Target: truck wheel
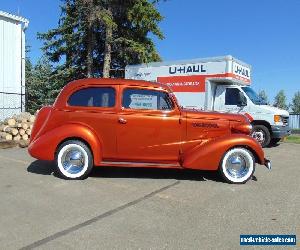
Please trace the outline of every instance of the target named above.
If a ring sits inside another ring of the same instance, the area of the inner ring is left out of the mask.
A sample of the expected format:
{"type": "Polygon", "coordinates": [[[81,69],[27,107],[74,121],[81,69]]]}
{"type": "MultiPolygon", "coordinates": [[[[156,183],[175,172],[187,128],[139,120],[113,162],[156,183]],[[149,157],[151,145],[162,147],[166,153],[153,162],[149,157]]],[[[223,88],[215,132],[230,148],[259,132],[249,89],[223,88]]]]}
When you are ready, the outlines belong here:
{"type": "Polygon", "coordinates": [[[230,183],[239,184],[246,183],[252,176],[255,170],[255,163],[253,155],[251,152],[244,148],[237,147],[230,150],[226,152],[221,162],[219,170],[224,180],[230,183]]]}
{"type": "Polygon", "coordinates": [[[58,148],[56,156],[57,169],[57,173],[62,177],[66,179],[84,179],[88,176],[91,171],[93,167],[93,157],[91,152],[87,145],[80,141],[76,140],[70,140],[65,142],[58,148]]]}
{"type": "Polygon", "coordinates": [[[262,147],[265,147],[269,145],[271,138],[270,133],[268,129],[268,128],[263,125],[254,125],[251,134],[251,136],[260,143],[262,147]]]}

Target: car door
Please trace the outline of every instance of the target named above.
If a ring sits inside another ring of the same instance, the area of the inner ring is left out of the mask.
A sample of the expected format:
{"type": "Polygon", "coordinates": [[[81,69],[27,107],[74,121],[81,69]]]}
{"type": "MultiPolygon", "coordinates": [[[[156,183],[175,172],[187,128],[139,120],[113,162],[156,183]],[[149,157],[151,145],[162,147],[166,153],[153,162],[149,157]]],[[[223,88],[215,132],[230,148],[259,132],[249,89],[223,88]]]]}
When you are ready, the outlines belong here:
{"type": "Polygon", "coordinates": [[[118,89],[117,85],[112,86],[108,85],[107,86],[103,85],[99,86],[94,85],[90,86],[80,87],[74,91],[68,100],[68,104],[66,108],[66,119],[71,123],[79,123],[88,127],[95,133],[104,146],[99,154],[101,154],[103,158],[112,158],[116,157],[116,139],[117,117],[117,104],[116,104],[118,89]]]}
{"type": "Polygon", "coordinates": [[[178,162],[179,158],[179,153],[181,141],[181,129],[180,112],[171,98],[168,93],[161,90],[147,88],[133,87],[126,87],[124,86],[122,90],[122,98],[121,103],[122,107],[118,114],[118,120],[119,124],[117,128],[117,150],[118,160],[137,162],[178,162]]]}

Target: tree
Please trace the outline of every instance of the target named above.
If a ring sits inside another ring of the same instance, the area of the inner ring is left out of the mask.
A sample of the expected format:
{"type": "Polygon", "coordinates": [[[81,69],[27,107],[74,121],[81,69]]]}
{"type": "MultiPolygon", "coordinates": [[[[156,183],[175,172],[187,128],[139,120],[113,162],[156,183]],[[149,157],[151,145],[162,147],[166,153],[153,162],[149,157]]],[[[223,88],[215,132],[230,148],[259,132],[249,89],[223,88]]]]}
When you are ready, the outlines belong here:
{"type": "Polygon", "coordinates": [[[282,109],[288,110],[288,107],[286,103],[286,96],[284,92],[284,90],[280,90],[276,96],[275,97],[274,102],[274,106],[282,109]]]}
{"type": "Polygon", "coordinates": [[[112,70],[123,70],[127,64],[133,64],[146,63],[156,61],[161,61],[161,59],[155,48],[155,45],[152,40],[147,36],[150,32],[160,39],[164,38],[163,34],[157,25],[163,18],[155,7],[155,3],[160,1],[154,1],[150,3],[148,0],[130,0],[128,1],[120,1],[125,2],[122,9],[116,9],[114,12],[115,19],[117,24],[117,27],[114,33],[112,57],[112,70]]]}
{"type": "Polygon", "coordinates": [[[52,77],[51,77],[53,69],[49,61],[45,58],[40,59],[34,67],[28,57],[26,60],[26,81],[27,103],[27,112],[34,113],[44,105],[49,105],[53,103],[56,97],[57,93],[52,84],[52,77]]]}
{"type": "Polygon", "coordinates": [[[268,103],[268,98],[266,92],[264,90],[260,90],[262,91],[259,91],[258,96],[266,103],[268,103]]]}
{"type": "Polygon", "coordinates": [[[156,8],[157,1],[150,2],[145,0],[62,0],[61,17],[57,28],[51,30],[43,34],[39,34],[40,39],[44,40],[44,51],[52,63],[59,64],[55,68],[54,74],[57,78],[66,82],[75,79],[86,77],[100,77],[119,76],[120,70],[124,72],[125,64],[140,63],[161,60],[149,35],[151,33],[161,39],[163,39],[163,35],[158,26],[158,24],[163,18],[156,8]]]}
{"type": "Polygon", "coordinates": [[[75,6],[75,0],[65,0],[64,3],[61,7],[61,15],[57,28],[50,30],[46,33],[38,33],[38,38],[44,40],[44,44],[43,48],[45,55],[50,61],[56,65],[53,72],[53,76],[60,80],[62,87],[65,83],[75,79],[83,78],[87,75],[86,68],[86,43],[82,34],[82,33],[86,32],[86,27],[82,27],[82,25],[79,21],[80,9],[75,6]],[[80,47],[81,45],[85,46],[80,47]]]}
{"type": "Polygon", "coordinates": [[[300,114],[300,91],[297,91],[294,96],[292,100],[291,108],[294,113],[299,114],[300,114]]]}

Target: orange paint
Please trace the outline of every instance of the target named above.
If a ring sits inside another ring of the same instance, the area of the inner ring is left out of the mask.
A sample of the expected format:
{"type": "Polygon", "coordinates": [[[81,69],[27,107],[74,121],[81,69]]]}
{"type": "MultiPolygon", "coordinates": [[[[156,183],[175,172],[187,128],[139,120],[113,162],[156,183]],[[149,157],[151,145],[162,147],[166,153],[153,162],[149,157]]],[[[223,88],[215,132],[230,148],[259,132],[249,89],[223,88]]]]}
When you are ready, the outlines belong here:
{"type": "Polygon", "coordinates": [[[75,138],[82,141],[88,145],[92,152],[95,166],[101,166],[106,165],[115,166],[179,168],[214,170],[218,169],[221,160],[225,152],[236,146],[245,147],[255,154],[258,163],[264,164],[264,154],[259,144],[249,136],[249,120],[243,115],[180,109],[170,88],[163,84],[141,81],[118,79],[84,79],[69,83],[62,90],[52,107],[45,107],[39,112],[33,128],[31,141],[28,150],[33,157],[44,160],[54,160],[57,148],[63,141],[75,138]],[[151,110],[126,108],[122,107],[122,100],[124,91],[129,88],[164,92],[171,98],[174,108],[170,110],[151,110]],[[81,107],[68,105],[68,99],[75,91],[92,87],[107,87],[115,89],[115,107],[81,107]]]}

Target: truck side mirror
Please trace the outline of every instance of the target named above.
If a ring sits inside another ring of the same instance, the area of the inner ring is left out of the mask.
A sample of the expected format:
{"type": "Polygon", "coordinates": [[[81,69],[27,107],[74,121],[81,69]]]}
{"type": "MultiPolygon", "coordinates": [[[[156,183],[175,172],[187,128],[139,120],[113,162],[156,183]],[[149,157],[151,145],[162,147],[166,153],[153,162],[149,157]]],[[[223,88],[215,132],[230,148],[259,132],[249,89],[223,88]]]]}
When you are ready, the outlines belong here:
{"type": "Polygon", "coordinates": [[[247,100],[243,93],[241,92],[239,92],[238,99],[238,105],[236,106],[242,107],[247,106],[247,100]]]}

